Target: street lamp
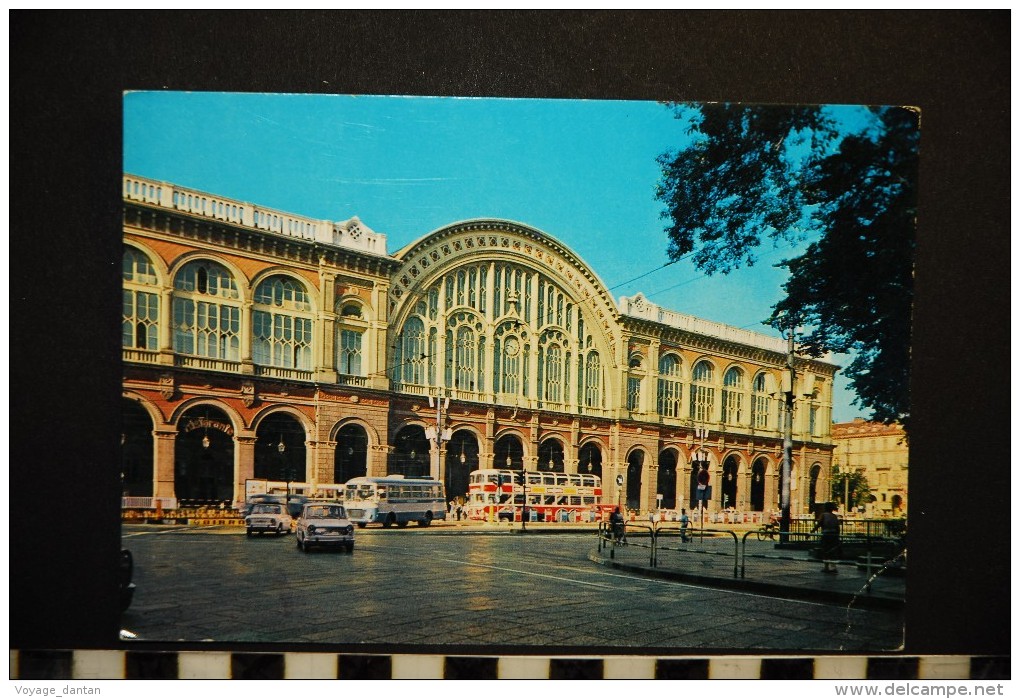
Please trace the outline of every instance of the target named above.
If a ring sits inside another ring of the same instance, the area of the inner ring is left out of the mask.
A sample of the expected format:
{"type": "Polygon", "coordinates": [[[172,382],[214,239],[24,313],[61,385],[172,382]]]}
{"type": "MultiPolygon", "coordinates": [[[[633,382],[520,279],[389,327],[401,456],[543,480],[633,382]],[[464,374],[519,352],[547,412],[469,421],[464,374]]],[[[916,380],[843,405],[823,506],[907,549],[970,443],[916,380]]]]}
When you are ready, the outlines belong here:
{"type": "Polygon", "coordinates": [[[289,510],[290,494],[290,485],[292,478],[291,472],[287,464],[285,455],[286,447],[281,432],[280,440],[276,448],[280,458],[283,467],[286,486],[286,503],[289,510]]]}

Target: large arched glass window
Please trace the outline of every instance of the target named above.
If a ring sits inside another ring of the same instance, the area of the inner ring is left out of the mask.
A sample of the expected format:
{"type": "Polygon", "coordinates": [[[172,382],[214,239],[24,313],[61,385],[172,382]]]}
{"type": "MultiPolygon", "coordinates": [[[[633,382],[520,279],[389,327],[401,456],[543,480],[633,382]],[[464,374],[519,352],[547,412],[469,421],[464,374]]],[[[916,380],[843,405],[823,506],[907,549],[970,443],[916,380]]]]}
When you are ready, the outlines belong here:
{"type": "Polygon", "coordinates": [[[692,385],[690,394],[691,398],[691,418],[698,422],[708,422],[713,419],[714,405],[713,368],[709,362],[704,360],[697,363],[692,370],[692,385]]]}
{"type": "Polygon", "coordinates": [[[454,376],[453,387],[465,390],[475,390],[475,371],[477,355],[477,350],[474,330],[467,326],[460,326],[455,331],[454,354],[454,376]]]}
{"type": "Polygon", "coordinates": [[[756,375],[752,387],[752,427],[760,429],[764,429],[768,427],[771,399],[767,392],[766,381],[766,374],[762,372],[756,375]]]}
{"type": "Polygon", "coordinates": [[[159,350],[159,305],[158,278],[151,260],[141,251],[129,247],[124,250],[123,263],[123,273],[122,347],[150,350],[159,350]]]}
{"type": "Polygon", "coordinates": [[[584,385],[584,405],[587,407],[601,407],[601,372],[600,359],[597,351],[590,351],[587,356],[584,369],[585,374],[584,385]]]}
{"type": "Polygon", "coordinates": [[[412,316],[405,322],[399,346],[400,354],[396,363],[395,372],[399,381],[406,384],[424,385],[426,373],[426,340],[424,324],[420,318],[412,316]]]}
{"type": "Polygon", "coordinates": [[[679,417],[681,413],[682,389],[682,366],[678,357],[673,354],[665,354],[660,358],[657,403],[657,410],[660,415],[667,417],[679,417]]]}
{"type": "Polygon", "coordinates": [[[544,372],[545,400],[558,403],[562,401],[563,369],[563,350],[558,344],[551,344],[546,350],[544,372]]]}
{"type": "Polygon", "coordinates": [[[240,346],[240,314],[239,293],[234,279],[225,267],[212,261],[196,261],[186,265],[176,274],[173,304],[174,351],[179,353],[239,362],[240,346]]]}
{"type": "Polygon", "coordinates": [[[289,277],[278,275],[264,280],[256,289],[253,299],[253,331],[252,358],[256,365],[305,370],[312,370],[312,325],[311,306],[307,292],[303,284],[289,277]]]}
{"type": "Polygon", "coordinates": [[[743,373],[738,367],[732,367],[724,374],[722,397],[723,395],[723,422],[730,424],[739,424],[743,421],[744,388],[743,373]]]}

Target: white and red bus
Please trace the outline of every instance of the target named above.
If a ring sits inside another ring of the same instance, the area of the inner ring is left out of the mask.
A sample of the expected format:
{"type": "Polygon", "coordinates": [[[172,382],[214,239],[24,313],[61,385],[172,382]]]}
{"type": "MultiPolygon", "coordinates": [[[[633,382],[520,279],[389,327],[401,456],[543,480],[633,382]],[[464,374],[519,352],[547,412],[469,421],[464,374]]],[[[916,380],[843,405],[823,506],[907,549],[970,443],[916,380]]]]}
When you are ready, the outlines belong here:
{"type": "Polygon", "coordinates": [[[591,474],[572,474],[549,472],[524,472],[507,469],[481,469],[469,474],[467,509],[469,519],[521,521],[526,498],[529,521],[562,522],[590,522],[600,520],[605,513],[612,510],[612,506],[603,504],[601,478],[591,474]]]}

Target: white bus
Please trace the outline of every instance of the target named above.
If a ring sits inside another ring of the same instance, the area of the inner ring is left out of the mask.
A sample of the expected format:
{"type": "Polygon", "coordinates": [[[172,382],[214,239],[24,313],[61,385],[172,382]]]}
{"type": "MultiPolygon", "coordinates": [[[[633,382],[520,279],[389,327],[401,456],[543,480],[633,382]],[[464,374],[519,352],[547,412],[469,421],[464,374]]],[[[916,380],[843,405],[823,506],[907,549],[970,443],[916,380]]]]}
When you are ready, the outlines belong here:
{"type": "Polygon", "coordinates": [[[440,481],[424,478],[406,478],[401,475],[391,475],[384,477],[356,477],[345,483],[344,503],[349,519],[362,528],[371,523],[379,523],[386,527],[395,525],[403,527],[413,520],[420,526],[429,526],[433,520],[442,520],[446,518],[445,488],[440,481]]]}

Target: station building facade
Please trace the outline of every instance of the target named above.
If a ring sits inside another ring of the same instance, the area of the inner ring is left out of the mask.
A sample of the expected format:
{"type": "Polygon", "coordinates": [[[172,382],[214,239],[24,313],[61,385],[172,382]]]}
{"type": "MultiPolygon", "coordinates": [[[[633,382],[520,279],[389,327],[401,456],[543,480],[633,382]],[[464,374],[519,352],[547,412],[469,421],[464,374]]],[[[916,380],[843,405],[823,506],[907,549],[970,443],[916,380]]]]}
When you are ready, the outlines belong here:
{"type": "MultiPolygon", "coordinates": [[[[355,217],[341,222],[317,220],[129,174],[123,177],[123,484],[125,497],[160,500],[165,507],[193,503],[240,504],[249,478],[338,484],[358,475],[438,476],[452,499],[466,493],[469,472],[483,467],[598,474],[603,479],[604,499],[641,511],[695,506],[698,471],[708,468],[713,507],[750,512],[776,509],[782,456],[782,395],[777,392],[787,355],[784,341],[662,308],[640,295],[614,300],[593,270],[569,248],[545,232],[512,221],[479,219],[449,224],[390,255],[385,238],[355,217]],[[431,440],[438,418],[443,441],[431,440]]],[[[832,460],[831,407],[834,363],[797,357],[792,512],[803,513],[827,497],[832,460]]]]}

